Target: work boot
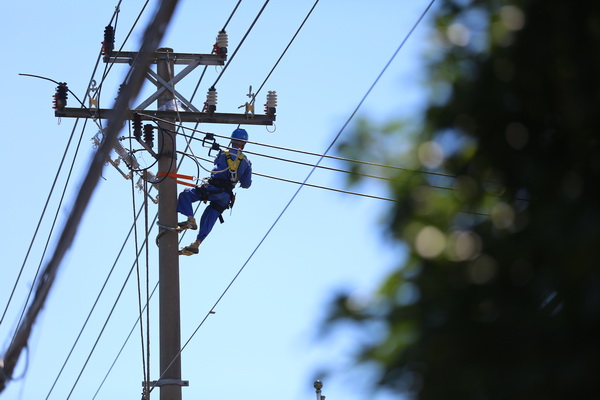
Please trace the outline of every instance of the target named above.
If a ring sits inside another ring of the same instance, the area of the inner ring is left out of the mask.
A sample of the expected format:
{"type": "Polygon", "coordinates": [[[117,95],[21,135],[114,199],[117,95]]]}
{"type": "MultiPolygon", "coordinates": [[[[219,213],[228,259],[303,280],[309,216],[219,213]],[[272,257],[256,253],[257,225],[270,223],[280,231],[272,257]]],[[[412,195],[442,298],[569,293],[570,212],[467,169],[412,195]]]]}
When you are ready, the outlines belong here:
{"type": "Polygon", "coordinates": [[[183,255],[189,256],[200,253],[199,252],[199,243],[195,242],[194,242],[187,246],[186,246],[179,251],[180,254],[183,255]]]}
{"type": "Polygon", "coordinates": [[[187,221],[181,222],[178,223],[179,229],[182,230],[186,229],[197,230],[197,224],[195,218],[191,217],[189,217],[187,221]]]}

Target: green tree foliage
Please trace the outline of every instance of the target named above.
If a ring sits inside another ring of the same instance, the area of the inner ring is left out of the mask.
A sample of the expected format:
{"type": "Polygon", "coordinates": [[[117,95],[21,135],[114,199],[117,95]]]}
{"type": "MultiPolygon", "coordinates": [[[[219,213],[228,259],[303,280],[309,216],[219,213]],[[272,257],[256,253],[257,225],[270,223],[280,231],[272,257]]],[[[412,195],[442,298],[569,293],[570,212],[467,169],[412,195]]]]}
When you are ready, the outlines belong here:
{"type": "Polygon", "coordinates": [[[438,171],[442,176],[401,170],[389,186],[398,202],[390,211],[385,228],[397,240],[407,244],[409,255],[381,286],[375,298],[365,307],[356,307],[349,296],[341,296],[335,304],[329,325],[350,320],[365,332],[376,323],[386,328],[375,343],[361,345],[357,363],[379,365],[378,387],[411,394],[418,399],[599,399],[600,391],[600,189],[600,2],[581,0],[443,0],[437,4],[433,39],[440,43],[427,59],[432,98],[416,133],[394,122],[395,129],[378,129],[364,122],[341,150],[353,156],[399,156],[378,149],[383,141],[393,141],[390,137],[412,135],[412,169],[438,171]],[[453,190],[440,190],[439,178],[453,190]]]}

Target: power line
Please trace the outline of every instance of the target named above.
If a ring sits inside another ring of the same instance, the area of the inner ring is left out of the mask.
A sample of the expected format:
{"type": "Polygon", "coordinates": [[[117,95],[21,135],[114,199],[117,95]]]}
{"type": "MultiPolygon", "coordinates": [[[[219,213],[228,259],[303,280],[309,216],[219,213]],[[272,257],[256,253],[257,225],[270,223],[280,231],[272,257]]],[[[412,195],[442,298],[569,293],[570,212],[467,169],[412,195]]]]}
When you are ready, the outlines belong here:
{"type": "MultiPolygon", "coordinates": [[[[190,103],[194,98],[197,92],[205,74],[208,68],[208,65],[205,65],[197,83],[194,89],[190,98],[190,103]]],[[[236,12],[242,0],[238,0],[238,1],[234,8],[230,14],[221,31],[225,32],[228,25],[231,20],[236,12]]],[[[197,127],[199,123],[196,123],[196,127],[197,127]]]]}
{"type": "Polygon", "coordinates": [[[258,20],[262,13],[266,7],[270,0],[266,0],[262,7],[238,45],[231,56],[228,61],[220,72],[212,86],[214,88],[230,64],[240,48],[258,20]]]}
{"type": "MultiPolygon", "coordinates": [[[[296,149],[279,146],[253,141],[246,141],[246,143],[254,145],[306,155],[346,162],[402,171],[413,172],[449,178],[456,178],[456,176],[451,174],[435,171],[416,169],[379,163],[361,160],[351,159],[343,157],[335,156],[296,149]]],[[[231,139],[227,136],[186,127],[178,122],[170,122],[147,114],[139,113],[156,121],[165,122],[182,129],[200,133],[207,135],[211,135],[216,138],[231,139]]],[[[184,133],[179,134],[183,136],[197,141],[201,141],[204,139],[195,138],[184,133]]]]}
{"type": "MultiPolygon", "coordinates": [[[[90,319],[98,304],[101,297],[104,292],[121,256],[130,237],[134,229],[133,225],[132,225],[122,245],[112,266],[109,271],[99,292],[76,338],[53,383],[49,391],[46,396],[46,400],[49,398],[62,373],[81,337],[90,319]]],[[[140,208],[137,214],[136,219],[140,216],[142,209],[140,208]]]]}
{"type": "MultiPolygon", "coordinates": [[[[255,93],[255,95],[258,94],[264,86],[278,65],[297,36],[312,13],[319,1],[320,0],[316,0],[312,7],[300,25],[296,32],[293,36],[272,68],[270,72],[269,72],[261,85],[255,93]]],[[[254,95],[251,102],[254,103],[255,99],[254,95]]]]}
{"type": "Polygon", "coordinates": [[[345,190],[337,189],[303,182],[291,180],[263,174],[259,173],[254,173],[253,171],[253,175],[261,176],[266,178],[273,179],[295,184],[322,189],[353,195],[381,200],[384,200],[394,202],[399,202],[396,199],[388,198],[372,195],[361,193],[353,192],[345,190]]]}
{"type": "Polygon", "coordinates": [[[72,244],[77,228],[94,190],[100,178],[103,167],[111,152],[118,133],[123,123],[130,101],[138,92],[145,75],[145,71],[149,64],[149,55],[157,46],[163,35],[177,3],[177,0],[164,0],[160,4],[154,18],[149,25],[144,35],[140,53],[141,57],[132,66],[133,72],[128,82],[117,98],[115,105],[115,111],[108,123],[107,134],[104,142],[99,148],[93,158],[90,166],[56,246],[54,253],[44,269],[40,283],[36,290],[36,295],[14,340],[6,351],[0,377],[0,392],[4,389],[7,381],[11,376],[22,350],[26,347],[33,324],[43,306],[54,281],[56,274],[64,256],[72,244]]]}
{"type": "MultiPolygon", "coordinates": [[[[316,165],[309,173],[303,182],[292,196],[250,255],[244,263],[205,316],[176,355],[178,358],[206,320],[214,311],[214,310],[250,261],[290,206],[297,196],[304,185],[312,175],[316,169],[316,165]]],[[[431,0],[430,3],[390,59],[369,89],[358,104],[346,122],[323,154],[327,154],[341,135],[344,129],[349,123],[372,90],[405,43],[432,5],[435,0],[431,0]]],[[[319,165],[324,156],[315,164],[319,165]]],[[[166,369],[170,368],[170,364],[166,369]]],[[[175,358],[171,363],[174,363],[175,358]]]]}
{"type": "Polygon", "coordinates": [[[13,287],[7,303],[0,320],[0,324],[1,326],[11,302],[17,286],[23,272],[35,240],[48,207],[50,200],[59,177],[62,166],[66,158],[71,141],[74,135],[78,120],[77,119],[68,141],[56,174],[47,198],[31,241],[30,242],[29,246],[13,287]]]}
{"type": "MultiPolygon", "coordinates": [[[[32,294],[47,251],[62,206],[75,164],[87,122],[86,120],[82,129],[69,170],[67,176],[58,205],[56,207],[56,211],[49,231],[46,240],[33,280],[34,284],[32,284],[29,291],[15,330],[13,335],[13,339],[19,327],[32,294]]],[[[22,267],[25,265],[31,248],[37,235],[37,231],[45,213],[45,210],[52,195],[54,187],[54,183],[50,192],[36,231],[32,240],[22,267]]],[[[62,160],[57,173],[57,178],[62,170],[62,160]]],[[[70,146],[70,140],[66,147],[66,152],[70,146]]],[[[76,123],[73,128],[73,132],[75,131],[76,123]]]]}

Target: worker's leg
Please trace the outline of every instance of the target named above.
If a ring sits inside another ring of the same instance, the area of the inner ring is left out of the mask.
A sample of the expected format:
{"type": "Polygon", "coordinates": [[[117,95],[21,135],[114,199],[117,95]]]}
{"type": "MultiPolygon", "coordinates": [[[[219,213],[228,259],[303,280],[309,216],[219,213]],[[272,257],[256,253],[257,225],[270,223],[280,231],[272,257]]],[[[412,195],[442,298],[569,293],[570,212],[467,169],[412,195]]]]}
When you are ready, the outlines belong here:
{"type": "Polygon", "coordinates": [[[200,221],[199,232],[197,238],[201,243],[211,231],[216,221],[223,211],[228,207],[230,199],[229,193],[224,192],[213,194],[208,195],[208,199],[211,203],[204,211],[200,221]]]}
{"type": "Polygon", "coordinates": [[[193,210],[192,203],[201,200],[201,199],[196,188],[187,188],[179,194],[178,198],[177,211],[182,214],[188,217],[193,216],[193,210]]]}

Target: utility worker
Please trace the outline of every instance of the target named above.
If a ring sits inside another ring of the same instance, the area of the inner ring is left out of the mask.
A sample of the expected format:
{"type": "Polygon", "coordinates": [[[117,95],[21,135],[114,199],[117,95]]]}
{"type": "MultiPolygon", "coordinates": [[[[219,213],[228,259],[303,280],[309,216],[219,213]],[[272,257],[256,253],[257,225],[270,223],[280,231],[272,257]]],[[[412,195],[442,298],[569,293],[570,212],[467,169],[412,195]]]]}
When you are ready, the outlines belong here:
{"type": "Polygon", "coordinates": [[[218,218],[223,222],[221,213],[232,206],[235,199],[233,192],[235,186],[239,181],[241,188],[250,188],[252,181],[252,164],[242,152],[248,139],[247,131],[238,128],[233,131],[229,150],[220,150],[214,161],[214,166],[208,181],[200,186],[186,189],[179,194],[177,211],[187,217],[187,221],[178,223],[180,229],[199,229],[193,214],[192,203],[199,201],[209,202],[202,215],[197,240],[180,250],[180,254],[188,255],[198,254],[200,244],[211,231],[218,218]]]}

